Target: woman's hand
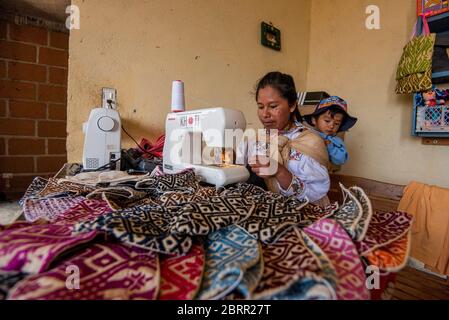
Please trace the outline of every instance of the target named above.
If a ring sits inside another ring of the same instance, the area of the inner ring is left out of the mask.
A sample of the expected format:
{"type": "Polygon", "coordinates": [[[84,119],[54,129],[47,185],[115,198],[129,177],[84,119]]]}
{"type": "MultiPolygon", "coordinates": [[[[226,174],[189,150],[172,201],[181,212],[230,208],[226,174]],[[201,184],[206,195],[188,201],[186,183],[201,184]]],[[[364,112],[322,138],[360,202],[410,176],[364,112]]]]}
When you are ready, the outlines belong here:
{"type": "Polygon", "coordinates": [[[265,156],[257,156],[259,157],[249,159],[249,164],[251,169],[256,175],[262,178],[276,178],[278,182],[282,189],[286,190],[290,187],[293,177],[289,170],[284,166],[279,163],[273,159],[265,156]]]}
{"type": "Polygon", "coordinates": [[[259,154],[259,156],[249,159],[249,164],[251,168],[252,171],[258,176],[262,178],[269,178],[274,176],[278,173],[279,167],[279,163],[276,161],[266,156],[260,156],[259,154]]]}

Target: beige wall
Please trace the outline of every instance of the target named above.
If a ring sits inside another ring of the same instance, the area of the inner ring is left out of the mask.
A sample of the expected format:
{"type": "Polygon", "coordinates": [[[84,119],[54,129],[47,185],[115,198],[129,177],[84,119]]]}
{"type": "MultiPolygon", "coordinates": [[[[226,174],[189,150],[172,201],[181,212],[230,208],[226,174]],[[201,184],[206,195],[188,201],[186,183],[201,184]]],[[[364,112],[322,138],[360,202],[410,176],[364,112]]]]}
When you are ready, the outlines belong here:
{"type": "Polygon", "coordinates": [[[350,155],[350,160],[341,173],[369,178],[392,183],[405,184],[412,180],[449,187],[449,175],[448,171],[449,147],[425,146],[421,144],[421,139],[411,136],[412,99],[410,95],[399,96],[394,93],[396,67],[404,46],[409,39],[415,18],[416,0],[378,0],[374,1],[352,0],[313,0],[310,51],[310,62],[307,78],[307,89],[312,90],[324,89],[333,94],[340,95],[348,100],[350,112],[359,118],[358,125],[345,136],[350,155]],[[381,12],[381,30],[370,31],[365,28],[365,7],[371,4],[379,5],[381,12]]]}
{"type": "MultiPolygon", "coordinates": [[[[86,121],[92,107],[100,105],[101,98],[100,93],[102,87],[115,87],[118,92],[119,108],[124,126],[138,140],[143,137],[154,139],[164,132],[165,117],[170,108],[171,80],[182,79],[185,83],[186,103],[188,109],[216,106],[235,108],[243,110],[251,126],[258,126],[255,101],[251,93],[258,78],[268,71],[278,69],[292,74],[296,78],[298,90],[305,90],[310,28],[310,0],[155,0],[151,1],[135,0],[74,0],[73,4],[79,5],[81,16],[81,30],[71,30],[70,45],[68,92],[68,157],[70,162],[81,162],[83,145],[82,122],[86,121]],[[270,21],[282,31],[283,48],[281,53],[260,46],[260,21],[270,21]]],[[[130,140],[123,135],[124,147],[132,146],[130,140]]]]}
{"type": "MultiPolygon", "coordinates": [[[[359,124],[345,136],[351,159],[341,173],[406,185],[411,179],[449,187],[449,175],[446,170],[449,157],[449,147],[422,146],[420,138],[410,136],[412,101],[411,95],[399,96],[394,93],[394,75],[402,50],[409,37],[415,17],[415,0],[375,0],[381,11],[381,30],[366,30],[365,25],[365,8],[374,2],[362,0],[284,0],[275,2],[271,0],[129,0],[74,0],[81,10],[81,29],[72,31],[70,39],[68,117],[68,161],[81,161],[83,138],[81,125],[87,118],[92,107],[100,104],[100,91],[102,86],[112,86],[118,89],[119,108],[124,125],[137,140],[143,137],[154,139],[164,131],[164,119],[170,105],[171,80],[182,79],[186,84],[186,101],[189,109],[213,106],[224,106],[243,110],[251,126],[259,126],[251,93],[256,80],[269,70],[279,69],[294,75],[299,90],[325,90],[332,94],[337,94],[348,100],[351,113],[359,118],[359,124]],[[282,30],[283,49],[281,53],[264,48],[259,43],[261,20],[271,21],[282,30]]],[[[132,146],[131,141],[124,136],[124,147],[132,146]]]]}

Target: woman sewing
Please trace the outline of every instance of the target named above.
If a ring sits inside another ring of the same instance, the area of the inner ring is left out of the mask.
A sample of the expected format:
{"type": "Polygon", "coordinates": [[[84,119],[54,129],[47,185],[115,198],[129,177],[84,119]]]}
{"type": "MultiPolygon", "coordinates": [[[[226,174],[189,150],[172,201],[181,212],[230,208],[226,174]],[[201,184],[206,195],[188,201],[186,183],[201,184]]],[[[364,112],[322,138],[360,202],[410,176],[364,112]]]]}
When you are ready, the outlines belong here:
{"type": "Polygon", "coordinates": [[[252,172],[264,180],[269,190],[287,196],[293,195],[302,200],[306,198],[312,203],[324,206],[330,203],[327,197],[330,185],[328,170],[329,159],[326,147],[322,139],[302,124],[302,117],[298,109],[296,88],[293,78],[289,75],[278,72],[270,72],[259,81],[256,88],[256,98],[258,109],[258,116],[265,129],[270,132],[278,132],[278,142],[279,156],[277,161],[272,159],[267,160],[260,157],[252,157],[249,162],[252,172]],[[274,171],[266,169],[273,166],[273,161],[277,162],[274,171]]]}

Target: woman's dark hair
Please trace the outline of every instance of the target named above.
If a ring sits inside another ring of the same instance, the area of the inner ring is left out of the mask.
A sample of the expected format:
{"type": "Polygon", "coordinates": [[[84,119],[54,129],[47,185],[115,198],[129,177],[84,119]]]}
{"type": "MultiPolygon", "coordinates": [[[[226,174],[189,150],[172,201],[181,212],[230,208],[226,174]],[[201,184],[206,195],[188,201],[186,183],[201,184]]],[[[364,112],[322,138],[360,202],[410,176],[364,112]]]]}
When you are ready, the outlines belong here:
{"type": "Polygon", "coordinates": [[[270,72],[260,79],[256,87],[256,92],[255,97],[257,102],[258,95],[260,90],[264,88],[269,86],[275,89],[279,92],[282,97],[288,101],[289,106],[296,105],[296,109],[292,112],[297,121],[303,122],[303,118],[298,108],[297,103],[297,93],[295,83],[293,77],[287,74],[284,74],[280,72],[270,72]]]}

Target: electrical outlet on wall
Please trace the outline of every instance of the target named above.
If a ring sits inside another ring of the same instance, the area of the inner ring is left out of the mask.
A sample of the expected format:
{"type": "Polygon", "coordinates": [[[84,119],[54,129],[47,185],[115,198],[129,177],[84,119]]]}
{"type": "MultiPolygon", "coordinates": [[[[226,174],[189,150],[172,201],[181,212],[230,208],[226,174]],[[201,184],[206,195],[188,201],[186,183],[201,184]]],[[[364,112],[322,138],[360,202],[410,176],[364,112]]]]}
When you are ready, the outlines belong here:
{"type": "Polygon", "coordinates": [[[102,88],[102,107],[105,108],[111,108],[116,109],[117,107],[117,93],[116,89],[112,88],[102,88]],[[111,102],[109,105],[108,100],[111,100],[111,102]]]}

